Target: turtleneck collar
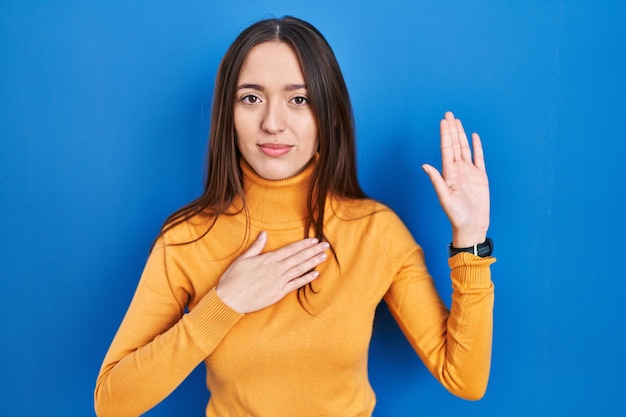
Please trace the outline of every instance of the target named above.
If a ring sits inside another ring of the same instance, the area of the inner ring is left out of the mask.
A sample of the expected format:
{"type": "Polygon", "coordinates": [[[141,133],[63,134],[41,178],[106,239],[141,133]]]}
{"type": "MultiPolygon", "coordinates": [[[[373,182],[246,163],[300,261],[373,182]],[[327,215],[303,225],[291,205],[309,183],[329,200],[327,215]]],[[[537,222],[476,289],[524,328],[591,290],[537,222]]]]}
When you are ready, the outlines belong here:
{"type": "Polygon", "coordinates": [[[264,229],[283,229],[302,228],[307,215],[307,199],[312,173],[316,165],[317,158],[313,158],[303,170],[294,176],[281,180],[268,180],[258,175],[242,157],[240,164],[242,170],[244,193],[252,223],[264,229]]]}

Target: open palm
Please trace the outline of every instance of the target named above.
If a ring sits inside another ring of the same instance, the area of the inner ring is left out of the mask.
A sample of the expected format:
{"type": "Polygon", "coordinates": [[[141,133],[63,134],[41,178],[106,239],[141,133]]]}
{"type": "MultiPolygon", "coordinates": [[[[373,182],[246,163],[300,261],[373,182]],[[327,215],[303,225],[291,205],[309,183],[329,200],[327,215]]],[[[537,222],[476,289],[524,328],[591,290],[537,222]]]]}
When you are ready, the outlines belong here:
{"type": "Polygon", "coordinates": [[[441,205],[452,225],[453,237],[452,242],[454,247],[467,247],[485,241],[489,223],[490,210],[489,191],[489,185],[485,167],[484,157],[481,140],[476,132],[472,136],[472,150],[460,120],[455,118],[452,112],[447,112],[440,125],[442,164],[442,172],[427,164],[423,164],[423,170],[428,174],[437,194],[441,205]]]}

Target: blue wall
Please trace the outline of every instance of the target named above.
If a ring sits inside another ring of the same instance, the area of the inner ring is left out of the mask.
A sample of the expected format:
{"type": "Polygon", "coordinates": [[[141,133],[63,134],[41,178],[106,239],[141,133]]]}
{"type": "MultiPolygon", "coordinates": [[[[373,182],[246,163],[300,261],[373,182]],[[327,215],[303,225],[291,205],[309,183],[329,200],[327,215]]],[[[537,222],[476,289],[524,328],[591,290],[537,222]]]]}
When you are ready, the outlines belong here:
{"type": "MultiPolygon", "coordinates": [[[[130,300],[152,240],[165,216],[198,194],[201,184],[213,81],[219,59],[241,28],[268,15],[292,14],[310,20],[326,35],[339,57],[354,103],[358,127],[360,175],[366,191],[395,208],[427,251],[429,266],[446,301],[450,301],[445,250],[451,234],[429,182],[419,168],[422,162],[438,163],[438,120],[446,109],[454,110],[469,130],[478,131],[483,138],[492,188],[492,229],[499,261],[493,269],[497,295],[492,376],[486,397],[476,404],[451,397],[422,367],[384,308],[380,310],[371,351],[371,379],[380,399],[376,416],[454,415],[487,416],[623,415],[626,323],[622,310],[626,281],[621,264],[626,230],[624,174],[626,94],[626,3],[619,1],[397,1],[317,1],[298,6],[291,1],[230,1],[217,5],[209,1],[44,1],[4,0],[0,4],[0,316],[2,320],[0,407],[4,416],[92,416],[92,391],[100,363],[130,300]]],[[[201,415],[207,398],[200,368],[166,401],[148,414],[152,416],[201,415]]]]}

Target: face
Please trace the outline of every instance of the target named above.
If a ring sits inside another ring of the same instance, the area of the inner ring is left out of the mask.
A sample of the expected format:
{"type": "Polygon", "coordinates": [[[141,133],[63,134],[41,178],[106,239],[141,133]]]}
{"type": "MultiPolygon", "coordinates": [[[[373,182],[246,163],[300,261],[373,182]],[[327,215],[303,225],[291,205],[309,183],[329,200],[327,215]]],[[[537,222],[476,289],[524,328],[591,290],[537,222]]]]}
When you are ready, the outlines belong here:
{"type": "Polygon", "coordinates": [[[234,122],[238,147],[245,160],[260,176],[270,180],[277,180],[292,177],[301,171],[314,156],[318,147],[318,135],[317,122],[309,102],[307,87],[297,54],[289,45],[279,42],[265,42],[252,48],[245,59],[238,78],[234,114],[234,122]]]}

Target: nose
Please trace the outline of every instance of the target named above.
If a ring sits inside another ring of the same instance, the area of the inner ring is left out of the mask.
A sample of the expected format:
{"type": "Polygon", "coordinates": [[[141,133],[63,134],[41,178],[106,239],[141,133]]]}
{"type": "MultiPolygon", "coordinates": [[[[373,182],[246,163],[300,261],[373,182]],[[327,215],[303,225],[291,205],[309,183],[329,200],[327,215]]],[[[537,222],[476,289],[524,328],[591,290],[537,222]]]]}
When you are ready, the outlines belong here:
{"type": "Polygon", "coordinates": [[[283,106],[279,103],[271,103],[266,107],[266,111],[263,118],[261,128],[265,131],[271,134],[277,134],[283,132],[285,129],[285,118],[283,106]]]}

